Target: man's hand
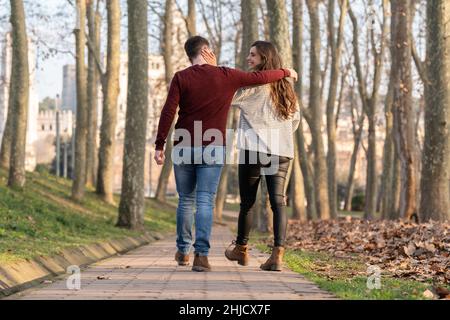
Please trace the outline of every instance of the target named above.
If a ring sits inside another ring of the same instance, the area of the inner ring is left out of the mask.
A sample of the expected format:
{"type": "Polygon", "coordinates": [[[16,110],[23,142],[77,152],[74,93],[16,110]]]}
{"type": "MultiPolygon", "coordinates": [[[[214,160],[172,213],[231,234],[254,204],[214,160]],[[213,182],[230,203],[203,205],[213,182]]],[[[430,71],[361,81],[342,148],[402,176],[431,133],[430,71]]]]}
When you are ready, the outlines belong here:
{"type": "Polygon", "coordinates": [[[155,154],[154,159],[158,165],[163,165],[165,161],[165,154],[164,150],[156,150],[155,154]]]}
{"type": "Polygon", "coordinates": [[[289,68],[286,70],[289,70],[290,74],[290,76],[289,77],[294,79],[294,81],[297,81],[298,79],[298,75],[296,71],[293,69],[289,68]]]}
{"type": "Polygon", "coordinates": [[[212,51],[207,48],[203,48],[205,49],[202,49],[201,54],[203,58],[206,62],[208,64],[215,66],[217,66],[217,59],[215,55],[212,51]]]}

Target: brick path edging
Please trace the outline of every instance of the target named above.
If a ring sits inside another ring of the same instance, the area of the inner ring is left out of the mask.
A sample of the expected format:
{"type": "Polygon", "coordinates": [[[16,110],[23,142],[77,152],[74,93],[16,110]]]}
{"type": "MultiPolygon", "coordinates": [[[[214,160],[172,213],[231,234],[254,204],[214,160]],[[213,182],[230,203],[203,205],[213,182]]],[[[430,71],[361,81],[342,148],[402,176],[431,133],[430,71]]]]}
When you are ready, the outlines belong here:
{"type": "Polygon", "coordinates": [[[22,261],[4,265],[0,265],[0,297],[7,296],[40,284],[44,281],[65,274],[68,267],[74,265],[83,268],[97,262],[119,254],[123,254],[157,240],[163,239],[166,235],[158,233],[147,233],[147,234],[135,237],[129,237],[91,244],[73,248],[68,248],[55,255],[38,257],[28,261],[22,261]]]}

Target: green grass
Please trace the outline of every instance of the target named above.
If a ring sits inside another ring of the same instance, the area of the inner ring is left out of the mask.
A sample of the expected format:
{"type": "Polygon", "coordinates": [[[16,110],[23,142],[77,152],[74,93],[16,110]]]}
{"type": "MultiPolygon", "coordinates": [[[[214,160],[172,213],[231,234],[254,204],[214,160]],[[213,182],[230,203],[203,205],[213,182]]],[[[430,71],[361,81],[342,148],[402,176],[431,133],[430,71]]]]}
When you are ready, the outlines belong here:
{"type": "MultiPolygon", "coordinates": [[[[71,181],[42,172],[27,173],[27,184],[22,190],[12,190],[6,186],[7,178],[6,172],[0,170],[0,264],[10,262],[30,259],[34,257],[54,254],[65,248],[83,245],[101,241],[139,235],[138,232],[115,227],[118,214],[117,205],[106,204],[92,190],[88,190],[84,199],[80,202],[71,201],[71,181]]],[[[145,226],[146,231],[171,232],[175,231],[175,209],[171,204],[167,205],[146,199],[145,226]]],[[[114,200],[119,204],[119,197],[114,200]]]]}
{"type": "MultiPolygon", "coordinates": [[[[381,272],[381,288],[369,290],[367,286],[368,275],[366,275],[367,267],[363,261],[355,255],[353,258],[336,258],[326,253],[318,252],[312,252],[300,250],[291,250],[287,249],[284,259],[287,266],[293,271],[301,274],[311,281],[315,283],[322,289],[332,293],[340,299],[353,300],[393,300],[397,299],[406,300],[415,300],[424,299],[423,292],[427,289],[431,289],[431,283],[422,283],[417,281],[394,278],[381,272]]],[[[257,243],[256,247],[263,252],[270,252],[270,249],[262,241],[268,235],[260,234],[256,234],[251,237],[253,243],[257,243]]]]}

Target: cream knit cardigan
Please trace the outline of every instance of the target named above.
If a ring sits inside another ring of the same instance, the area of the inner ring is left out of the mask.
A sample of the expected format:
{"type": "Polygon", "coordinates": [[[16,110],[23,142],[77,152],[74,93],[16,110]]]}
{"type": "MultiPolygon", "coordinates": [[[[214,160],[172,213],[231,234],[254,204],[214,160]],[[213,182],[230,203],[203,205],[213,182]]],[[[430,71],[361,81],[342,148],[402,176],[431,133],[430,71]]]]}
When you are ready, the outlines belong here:
{"type": "Polygon", "coordinates": [[[294,158],[294,132],[298,129],[300,120],[300,113],[298,105],[297,111],[290,119],[286,120],[280,119],[276,114],[270,94],[270,84],[266,85],[250,87],[240,89],[235,95],[232,102],[232,107],[238,107],[241,111],[238,132],[238,140],[237,147],[241,150],[247,150],[288,157],[289,158],[294,158]]]}

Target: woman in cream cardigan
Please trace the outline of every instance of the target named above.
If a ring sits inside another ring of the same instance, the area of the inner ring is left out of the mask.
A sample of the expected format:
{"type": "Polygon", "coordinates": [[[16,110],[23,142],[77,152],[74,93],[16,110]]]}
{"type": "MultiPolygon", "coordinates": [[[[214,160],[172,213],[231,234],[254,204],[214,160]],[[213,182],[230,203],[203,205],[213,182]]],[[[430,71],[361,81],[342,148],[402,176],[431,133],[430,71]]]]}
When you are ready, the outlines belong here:
{"type": "MultiPolygon", "coordinates": [[[[229,260],[236,261],[241,265],[247,265],[249,260],[248,247],[248,241],[254,213],[253,209],[256,199],[257,192],[262,175],[265,175],[273,216],[274,245],[270,258],[260,266],[262,270],[273,271],[282,271],[282,260],[285,248],[287,221],[285,190],[288,169],[294,157],[294,132],[298,127],[300,119],[300,113],[296,96],[291,84],[285,78],[275,83],[242,89],[237,92],[231,104],[241,110],[238,136],[239,162],[239,182],[241,202],[238,223],[237,237],[226,251],[225,255],[229,260]]],[[[272,42],[258,41],[252,45],[247,61],[250,68],[255,71],[278,69],[282,67],[281,58],[272,42]]]]}

